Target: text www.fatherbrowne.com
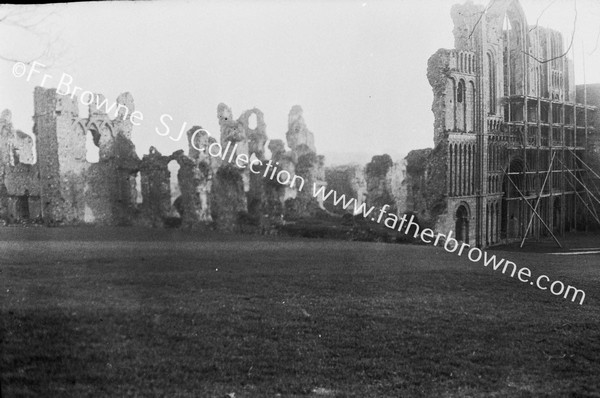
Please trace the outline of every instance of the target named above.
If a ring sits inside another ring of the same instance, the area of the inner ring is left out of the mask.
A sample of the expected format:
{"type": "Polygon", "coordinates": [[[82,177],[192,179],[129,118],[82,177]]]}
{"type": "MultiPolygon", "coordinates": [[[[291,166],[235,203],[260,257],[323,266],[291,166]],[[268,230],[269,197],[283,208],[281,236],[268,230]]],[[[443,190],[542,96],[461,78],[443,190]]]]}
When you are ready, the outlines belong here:
{"type": "Polygon", "coordinates": [[[456,252],[460,257],[465,252],[470,261],[477,263],[483,259],[483,265],[486,267],[490,266],[495,271],[501,269],[502,274],[507,274],[514,278],[516,274],[519,281],[536,287],[541,290],[549,290],[553,295],[560,296],[566,299],[570,298],[574,302],[580,297],[579,305],[583,304],[585,297],[585,292],[570,285],[565,286],[563,282],[557,280],[550,283],[551,279],[545,275],[541,275],[533,279],[531,269],[524,267],[518,268],[516,264],[503,258],[498,258],[494,255],[490,255],[485,251],[454,239],[451,230],[447,235],[436,233],[431,229],[427,228],[422,229],[414,220],[414,214],[409,217],[405,214],[400,217],[385,210],[390,206],[385,204],[380,210],[372,206],[368,210],[365,203],[359,204],[355,198],[348,199],[345,195],[338,195],[335,190],[326,191],[322,185],[319,189],[313,184],[313,196],[326,200],[330,198],[335,206],[340,206],[346,210],[352,209],[355,215],[361,214],[364,218],[368,218],[377,223],[383,222],[387,228],[410,235],[411,233],[415,238],[419,237],[424,243],[431,243],[435,246],[442,245],[447,252],[452,253],[456,252]]]}

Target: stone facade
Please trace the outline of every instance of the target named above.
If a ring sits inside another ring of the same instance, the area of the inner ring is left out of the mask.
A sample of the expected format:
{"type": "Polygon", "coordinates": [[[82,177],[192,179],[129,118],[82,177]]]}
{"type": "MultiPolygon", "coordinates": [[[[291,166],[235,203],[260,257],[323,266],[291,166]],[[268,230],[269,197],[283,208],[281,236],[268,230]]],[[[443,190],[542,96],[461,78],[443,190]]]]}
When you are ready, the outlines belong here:
{"type": "Polygon", "coordinates": [[[468,2],[453,6],[451,14],[454,24],[455,50],[439,49],[429,60],[427,75],[433,90],[434,149],[411,152],[406,160],[406,195],[403,211],[415,212],[442,233],[453,231],[457,239],[482,247],[510,241],[561,235],[570,230],[588,228],[591,218],[586,208],[593,205],[584,201],[593,171],[586,168],[576,159],[585,159],[587,164],[598,167],[598,123],[600,99],[598,85],[575,88],[572,61],[562,54],[566,51],[562,35],[554,30],[528,25],[518,0],[491,1],[488,8],[468,2]]]}

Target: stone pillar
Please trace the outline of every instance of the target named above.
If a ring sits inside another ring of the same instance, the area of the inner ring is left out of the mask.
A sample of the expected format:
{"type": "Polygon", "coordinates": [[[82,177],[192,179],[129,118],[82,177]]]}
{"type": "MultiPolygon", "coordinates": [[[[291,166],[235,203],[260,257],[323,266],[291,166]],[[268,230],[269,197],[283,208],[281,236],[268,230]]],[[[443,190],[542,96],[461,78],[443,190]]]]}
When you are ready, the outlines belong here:
{"type": "Polygon", "coordinates": [[[152,146],[148,155],[143,156],[140,166],[142,193],[143,199],[141,221],[142,225],[149,225],[153,227],[160,227],[164,226],[164,221],[169,215],[171,207],[170,174],[168,167],[168,163],[172,160],[170,156],[164,156],[152,146]]]}

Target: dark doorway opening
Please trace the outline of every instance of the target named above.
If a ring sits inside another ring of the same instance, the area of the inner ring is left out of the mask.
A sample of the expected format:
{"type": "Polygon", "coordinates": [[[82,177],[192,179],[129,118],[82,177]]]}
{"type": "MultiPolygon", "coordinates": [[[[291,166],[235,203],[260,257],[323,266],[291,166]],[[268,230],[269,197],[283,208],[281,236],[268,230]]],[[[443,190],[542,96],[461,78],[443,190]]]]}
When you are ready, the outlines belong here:
{"type": "Polygon", "coordinates": [[[17,197],[16,210],[17,214],[17,218],[20,220],[27,220],[30,218],[29,203],[29,194],[28,190],[25,190],[25,194],[17,197]]]}
{"type": "Polygon", "coordinates": [[[455,229],[457,240],[465,243],[469,243],[469,218],[468,211],[464,205],[458,207],[456,214],[456,222],[455,229]]]}

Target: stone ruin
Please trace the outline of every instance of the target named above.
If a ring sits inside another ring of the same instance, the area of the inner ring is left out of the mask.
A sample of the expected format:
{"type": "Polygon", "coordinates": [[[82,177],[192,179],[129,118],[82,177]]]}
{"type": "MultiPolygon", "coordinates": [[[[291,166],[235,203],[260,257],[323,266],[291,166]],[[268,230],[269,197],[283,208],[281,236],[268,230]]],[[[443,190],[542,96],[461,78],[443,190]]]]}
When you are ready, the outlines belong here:
{"type": "Polygon", "coordinates": [[[209,155],[207,147],[218,141],[197,125],[187,131],[188,151],[178,150],[166,156],[153,147],[140,159],[131,140],[133,125],[127,116],[125,108],[131,113],[135,110],[133,97],[127,92],[116,98],[121,110],[113,120],[96,105],[106,99],[97,93],[86,118],[79,115],[77,99],[56,93],[56,89],[35,88],[33,137],[13,128],[11,111],[2,111],[0,122],[0,220],[6,224],[25,222],[38,222],[48,225],[73,225],[85,223],[104,225],[135,225],[151,227],[181,226],[186,229],[214,228],[220,231],[233,231],[248,223],[267,233],[285,217],[306,217],[323,207],[312,195],[312,183],[324,184],[323,157],[316,154],[313,133],[306,127],[301,106],[294,106],[290,112],[287,137],[288,150],[282,140],[268,140],[263,112],[255,108],[244,112],[235,120],[231,109],[225,104],[218,104],[217,112],[220,128],[220,145],[231,149],[224,158],[209,155]],[[271,150],[271,160],[292,175],[301,175],[307,183],[303,193],[238,166],[234,162],[238,154],[266,162],[265,145],[271,150]],[[179,166],[177,178],[181,195],[173,200],[170,183],[171,175],[168,164],[174,160],[179,166]],[[86,140],[92,141],[98,152],[97,162],[87,160],[86,140]],[[254,129],[250,127],[250,118],[255,115],[257,123],[254,129]]]}
{"type": "Polygon", "coordinates": [[[415,214],[420,224],[445,233],[452,231],[456,240],[480,247],[552,236],[555,240],[569,231],[589,229],[600,226],[598,192],[600,177],[600,84],[575,85],[573,62],[565,54],[565,40],[559,31],[528,24],[518,0],[491,0],[487,8],[469,1],[452,6],[451,14],[454,24],[454,49],[440,49],[428,59],[427,76],[433,92],[433,148],[413,150],[400,163],[394,164],[388,155],[376,156],[362,171],[346,167],[326,169],[329,187],[340,187],[340,192],[353,197],[366,186],[368,206],[391,205],[390,211],[415,214]]]}
{"type": "MultiPolygon", "coordinates": [[[[379,208],[385,205],[390,205],[387,209],[389,213],[397,213],[406,208],[406,193],[409,188],[405,179],[406,173],[406,161],[394,162],[388,154],[373,156],[371,161],[364,166],[356,164],[341,165],[325,168],[327,186],[340,194],[344,194],[348,198],[354,198],[359,206],[364,203],[367,208],[374,207],[379,208]]],[[[350,213],[354,212],[354,205],[345,210],[333,205],[332,201],[326,201],[325,208],[329,211],[335,213],[350,213]]]]}

